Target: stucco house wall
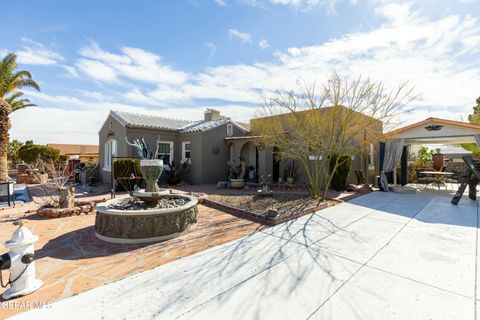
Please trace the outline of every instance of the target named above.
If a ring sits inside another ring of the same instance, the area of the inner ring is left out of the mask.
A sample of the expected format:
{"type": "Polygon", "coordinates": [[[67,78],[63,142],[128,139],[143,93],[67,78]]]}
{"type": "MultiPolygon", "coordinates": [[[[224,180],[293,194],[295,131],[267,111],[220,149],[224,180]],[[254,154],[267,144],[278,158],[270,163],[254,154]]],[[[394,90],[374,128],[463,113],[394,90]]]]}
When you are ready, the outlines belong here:
{"type": "MultiPolygon", "coordinates": [[[[193,183],[215,183],[221,180],[226,180],[228,177],[228,167],[227,162],[230,158],[230,152],[229,145],[224,139],[227,134],[227,124],[226,124],[213,129],[203,132],[201,139],[202,139],[201,160],[202,158],[202,177],[199,181],[193,183]],[[218,155],[214,153],[214,147],[218,151],[218,155]]],[[[235,125],[233,127],[233,135],[236,136],[244,135],[246,132],[235,125]]]]}
{"type": "MultiPolygon", "coordinates": [[[[211,119],[185,124],[185,129],[161,129],[153,127],[141,127],[123,124],[115,118],[121,112],[111,112],[99,132],[100,155],[101,161],[100,180],[109,184],[111,180],[111,169],[104,168],[105,158],[104,144],[112,138],[116,140],[116,157],[138,157],[134,148],[126,143],[125,136],[131,141],[144,138],[151,152],[156,153],[158,142],[171,142],[173,146],[173,159],[177,165],[183,162],[183,142],[190,142],[190,165],[182,177],[183,181],[195,184],[208,183],[214,183],[225,179],[228,171],[227,162],[229,158],[229,148],[224,139],[227,135],[227,125],[233,125],[233,135],[246,135],[246,130],[227,118],[221,117],[218,112],[215,119],[211,119]]],[[[157,121],[176,121],[174,120],[145,115],[127,114],[127,121],[137,120],[141,124],[152,126],[156,125],[157,121]]],[[[166,169],[160,178],[160,182],[167,182],[166,169]]]]}
{"type": "Polygon", "coordinates": [[[194,184],[198,184],[201,183],[203,174],[202,167],[203,160],[202,157],[202,151],[203,147],[202,142],[202,136],[201,132],[194,132],[190,133],[185,133],[180,136],[179,141],[180,150],[182,150],[182,142],[190,142],[190,154],[191,156],[190,165],[187,172],[185,172],[184,181],[194,184]]]}
{"type": "Polygon", "coordinates": [[[126,132],[126,128],[122,125],[114,118],[110,114],[106,119],[99,132],[99,169],[100,180],[105,183],[110,183],[111,179],[111,170],[105,170],[105,152],[104,147],[106,142],[111,139],[115,139],[117,142],[117,155],[126,155],[126,143],[123,143],[126,132]]]}

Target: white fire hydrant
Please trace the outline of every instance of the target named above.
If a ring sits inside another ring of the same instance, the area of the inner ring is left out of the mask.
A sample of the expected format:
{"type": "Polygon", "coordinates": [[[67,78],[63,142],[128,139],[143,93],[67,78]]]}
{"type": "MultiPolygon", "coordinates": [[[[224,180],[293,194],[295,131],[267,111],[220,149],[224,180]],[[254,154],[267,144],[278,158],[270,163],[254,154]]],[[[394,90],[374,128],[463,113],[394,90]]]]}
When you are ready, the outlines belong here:
{"type": "Polygon", "coordinates": [[[36,273],[34,259],[34,248],[33,244],[38,240],[38,236],[32,234],[30,230],[23,226],[22,222],[18,220],[13,223],[19,226],[13,234],[11,239],[5,242],[5,246],[11,250],[7,253],[0,256],[0,280],[2,287],[11,286],[2,294],[2,298],[6,300],[12,298],[29,294],[39,289],[43,283],[41,280],[36,279],[36,273]],[[3,280],[1,273],[1,270],[6,270],[10,269],[10,274],[9,281],[4,285],[3,280]]]}

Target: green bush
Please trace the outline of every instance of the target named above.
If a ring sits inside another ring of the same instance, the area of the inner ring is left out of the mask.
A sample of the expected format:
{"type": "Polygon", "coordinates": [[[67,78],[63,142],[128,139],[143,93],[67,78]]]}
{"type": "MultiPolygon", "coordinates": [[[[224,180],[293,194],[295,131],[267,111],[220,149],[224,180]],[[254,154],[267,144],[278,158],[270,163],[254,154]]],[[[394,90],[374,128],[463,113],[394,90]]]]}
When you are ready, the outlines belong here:
{"type": "Polygon", "coordinates": [[[347,154],[341,154],[337,155],[331,156],[329,165],[330,171],[333,175],[331,182],[331,186],[334,190],[339,191],[344,191],[345,189],[347,180],[351,165],[351,156],[347,154]],[[337,169],[333,172],[337,162],[338,164],[337,169]]]}
{"type": "Polygon", "coordinates": [[[51,162],[57,162],[60,157],[60,150],[52,148],[47,146],[30,144],[26,144],[21,146],[18,151],[18,158],[26,163],[34,163],[38,158],[48,163],[51,162]]]}
{"type": "Polygon", "coordinates": [[[132,191],[135,185],[140,183],[141,178],[140,159],[123,159],[114,161],[114,179],[117,181],[116,188],[117,191],[132,191]],[[132,175],[133,174],[134,179],[130,179],[132,175]]]}

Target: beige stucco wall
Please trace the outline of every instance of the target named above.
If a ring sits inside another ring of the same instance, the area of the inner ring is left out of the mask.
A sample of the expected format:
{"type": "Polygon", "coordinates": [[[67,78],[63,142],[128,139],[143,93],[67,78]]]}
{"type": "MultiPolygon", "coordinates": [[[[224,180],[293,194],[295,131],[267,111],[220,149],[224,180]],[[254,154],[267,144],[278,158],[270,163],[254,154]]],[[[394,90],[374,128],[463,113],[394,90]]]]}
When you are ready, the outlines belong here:
{"type": "MultiPolygon", "coordinates": [[[[375,178],[378,174],[379,156],[378,154],[379,144],[373,139],[372,143],[374,148],[373,153],[373,166],[368,165],[369,150],[368,143],[365,147],[366,150],[362,151],[359,147],[353,155],[355,160],[352,160],[351,169],[348,178],[347,183],[357,183],[357,179],[355,174],[355,170],[360,170],[369,183],[375,183],[375,178]]],[[[273,157],[272,148],[270,147],[259,153],[259,162],[260,166],[259,171],[259,175],[263,175],[272,173],[273,167],[273,157]]],[[[355,139],[358,141],[369,141],[375,137],[380,138],[383,132],[383,125],[381,121],[374,121],[367,131],[362,133],[363,134],[355,139]]],[[[297,162],[298,168],[296,181],[299,183],[307,182],[307,176],[301,164],[297,162]]],[[[285,174],[285,168],[287,164],[288,160],[280,160],[280,177],[284,178],[285,174]]],[[[263,120],[261,119],[251,119],[251,126],[254,130],[257,122],[263,120]]]]}

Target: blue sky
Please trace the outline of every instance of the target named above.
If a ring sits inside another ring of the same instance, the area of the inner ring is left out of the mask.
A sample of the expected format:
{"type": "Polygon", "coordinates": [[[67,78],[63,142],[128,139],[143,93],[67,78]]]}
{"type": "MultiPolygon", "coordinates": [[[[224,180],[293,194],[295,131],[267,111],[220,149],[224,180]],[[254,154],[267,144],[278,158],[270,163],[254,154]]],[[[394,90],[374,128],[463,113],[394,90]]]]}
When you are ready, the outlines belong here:
{"type": "Polygon", "coordinates": [[[239,120],[249,120],[260,107],[260,93],[268,95],[278,89],[295,89],[299,80],[321,83],[335,70],[341,75],[351,77],[366,76],[392,87],[405,79],[414,85],[419,96],[412,104],[415,111],[401,119],[406,123],[434,116],[458,120],[465,119],[480,92],[480,2],[476,0],[451,1],[325,0],[255,0],[125,1],[9,1],[3,4],[4,14],[0,22],[0,55],[15,51],[19,56],[20,68],[31,70],[43,88],[40,93],[28,91],[27,96],[39,106],[13,113],[11,136],[20,140],[32,139],[38,143],[98,143],[97,133],[110,109],[146,112],[179,118],[200,119],[206,107],[214,106],[224,114],[239,120]]]}

